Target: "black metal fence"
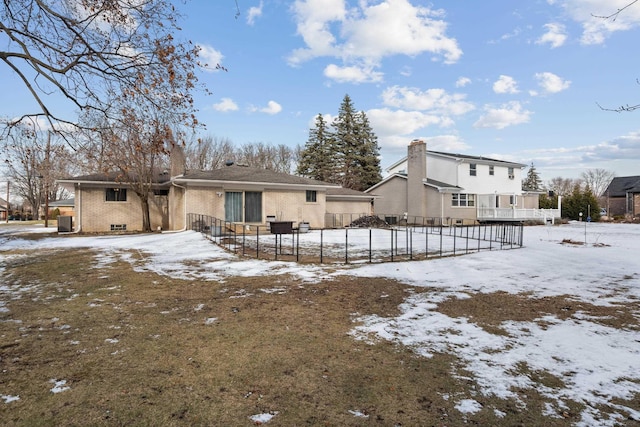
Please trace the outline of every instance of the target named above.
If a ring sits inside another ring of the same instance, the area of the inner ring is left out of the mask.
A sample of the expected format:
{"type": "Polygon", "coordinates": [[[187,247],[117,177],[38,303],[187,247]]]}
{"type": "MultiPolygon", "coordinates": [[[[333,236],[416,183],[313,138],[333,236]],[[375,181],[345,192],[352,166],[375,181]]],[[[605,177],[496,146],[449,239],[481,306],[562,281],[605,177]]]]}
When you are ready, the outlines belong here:
{"type": "Polygon", "coordinates": [[[282,260],[313,263],[389,262],[407,260],[419,260],[472,253],[480,251],[520,248],[523,243],[523,225],[519,223],[506,223],[468,224],[456,221],[442,221],[438,218],[427,218],[415,224],[400,224],[384,228],[330,228],[303,230],[285,224],[261,226],[239,224],[225,221],[206,215],[188,214],[188,228],[201,233],[209,239],[225,249],[236,254],[261,259],[282,260]]]}

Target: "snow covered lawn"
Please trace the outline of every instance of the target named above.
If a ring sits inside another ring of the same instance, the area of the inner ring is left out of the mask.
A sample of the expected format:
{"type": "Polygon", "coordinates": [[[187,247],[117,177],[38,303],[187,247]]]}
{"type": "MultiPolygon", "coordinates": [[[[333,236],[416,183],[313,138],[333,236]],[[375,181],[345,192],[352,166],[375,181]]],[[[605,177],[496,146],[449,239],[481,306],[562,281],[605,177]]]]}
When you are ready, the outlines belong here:
{"type": "MultiPolygon", "coordinates": [[[[351,313],[353,327],[349,333],[353,340],[376,345],[384,341],[411,349],[419,357],[428,358],[445,354],[457,358],[451,365],[451,377],[474,384],[466,393],[440,392],[441,400],[450,402],[465,418],[489,409],[498,420],[506,415],[498,406],[484,407],[492,399],[513,401],[523,411],[527,410],[529,391],[545,399],[543,416],[561,423],[575,407],[580,411],[573,423],[579,426],[640,424],[640,225],[572,223],[568,225],[525,227],[523,249],[483,252],[456,257],[415,262],[337,266],[313,265],[238,259],[218,248],[195,232],[124,236],[21,238],[25,228],[0,227],[0,266],[10,259],[27,256],[30,251],[86,247],[96,251],[95,265],[104,267],[123,260],[132,264],[137,271],[183,280],[224,282],[237,277],[293,277],[296,286],[308,286],[345,277],[391,279],[411,287],[396,316],[351,313]]],[[[0,284],[0,322],[19,322],[19,313],[11,313],[11,303],[29,287],[0,284]]],[[[0,412],[22,400],[21,390],[15,390],[0,381],[0,412]]],[[[266,423],[284,416],[283,408],[247,415],[249,421],[266,423]]],[[[74,388],[61,380],[51,380],[56,393],[74,388]]],[[[224,324],[217,317],[208,316],[200,323],[214,328],[224,324]]],[[[264,291],[275,295],[289,291],[280,284],[264,291]]],[[[352,408],[354,424],[367,415],[359,409],[352,408]]],[[[251,298],[251,294],[237,294],[234,298],[251,298]]],[[[204,306],[198,305],[192,311],[199,312],[204,306]]],[[[42,232],[41,227],[29,231],[42,232]]]]}

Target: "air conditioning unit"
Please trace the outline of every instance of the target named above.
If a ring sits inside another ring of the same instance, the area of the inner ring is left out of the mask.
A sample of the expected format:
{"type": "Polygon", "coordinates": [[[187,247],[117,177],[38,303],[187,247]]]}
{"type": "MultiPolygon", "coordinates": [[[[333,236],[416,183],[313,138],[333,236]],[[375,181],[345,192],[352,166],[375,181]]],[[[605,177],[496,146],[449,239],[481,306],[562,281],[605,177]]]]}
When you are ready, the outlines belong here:
{"type": "Polygon", "coordinates": [[[512,174],[507,177],[510,179],[514,179],[514,174],[513,176],[512,174]]]}

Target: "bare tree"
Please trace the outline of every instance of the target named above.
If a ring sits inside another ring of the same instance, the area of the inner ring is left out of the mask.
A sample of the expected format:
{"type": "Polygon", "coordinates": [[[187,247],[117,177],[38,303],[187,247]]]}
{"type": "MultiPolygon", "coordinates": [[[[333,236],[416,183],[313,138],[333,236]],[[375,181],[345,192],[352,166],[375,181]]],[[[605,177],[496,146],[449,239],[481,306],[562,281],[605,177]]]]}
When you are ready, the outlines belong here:
{"type": "MultiPolygon", "coordinates": [[[[43,204],[48,204],[47,202],[69,197],[69,193],[63,188],[56,185],[55,180],[73,174],[73,155],[61,139],[47,130],[39,130],[22,123],[9,138],[10,143],[5,146],[3,150],[10,180],[13,184],[14,192],[23,198],[31,208],[33,214],[37,215],[43,204]]],[[[44,219],[49,219],[47,211],[44,219]]]]}
{"type": "Polygon", "coordinates": [[[555,177],[550,180],[547,185],[547,190],[552,191],[557,195],[562,196],[568,196],[573,192],[576,187],[581,188],[582,182],[580,179],[573,179],[569,178],[555,177]]]}
{"type": "MultiPolygon", "coordinates": [[[[622,12],[635,4],[640,0],[632,0],[627,3],[624,7],[619,8],[614,12],[608,15],[599,15],[591,14],[596,18],[608,20],[616,21],[619,16],[622,12]]],[[[627,104],[620,106],[616,108],[606,108],[597,103],[597,104],[601,109],[606,111],[621,112],[630,112],[640,108],[640,104],[627,104]]],[[[636,79],[636,83],[640,84],[640,80],[636,79]]]]}
{"type": "Polygon", "coordinates": [[[615,173],[604,169],[590,169],[582,173],[581,177],[586,186],[591,189],[592,193],[597,197],[601,196],[604,192],[612,180],[615,176],[615,173]]]}
{"type": "Polygon", "coordinates": [[[212,170],[220,168],[224,165],[226,161],[235,159],[235,150],[230,139],[226,138],[220,138],[209,135],[197,140],[192,139],[185,147],[185,156],[187,169],[205,170],[212,170]]]}
{"type": "Polygon", "coordinates": [[[191,92],[197,80],[193,71],[199,49],[189,43],[181,43],[174,37],[180,30],[177,24],[179,16],[171,0],[150,0],[140,1],[118,0],[109,1],[97,0],[69,1],[45,0],[4,0],[0,6],[0,34],[2,38],[0,60],[23,84],[26,90],[37,104],[37,108],[5,123],[7,131],[27,117],[47,119],[53,131],[64,132],[69,124],[76,125],[75,117],[64,117],[61,111],[53,111],[48,103],[51,94],[59,94],[80,112],[101,114],[109,122],[122,118],[110,107],[113,94],[125,96],[133,94],[160,109],[168,105],[157,101],[169,96],[175,96],[174,104],[179,103],[185,118],[195,120],[191,92]],[[167,83],[179,90],[166,92],[167,83]]]}

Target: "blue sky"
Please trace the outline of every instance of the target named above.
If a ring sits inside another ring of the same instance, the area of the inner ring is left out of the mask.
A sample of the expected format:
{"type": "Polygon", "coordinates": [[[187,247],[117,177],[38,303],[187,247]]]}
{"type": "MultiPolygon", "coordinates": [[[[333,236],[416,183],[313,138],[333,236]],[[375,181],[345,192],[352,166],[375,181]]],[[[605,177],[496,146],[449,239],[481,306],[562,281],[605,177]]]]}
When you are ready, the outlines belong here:
{"type": "MultiPolygon", "coordinates": [[[[620,113],[603,111],[598,104],[608,108],[640,103],[640,60],[636,53],[640,30],[640,3],[628,8],[614,20],[597,18],[592,15],[609,15],[630,2],[626,0],[500,0],[470,1],[366,0],[355,1],[333,0],[283,1],[275,0],[195,0],[177,5],[184,18],[182,35],[202,47],[203,60],[211,64],[219,63],[229,71],[200,70],[200,79],[213,94],[196,96],[200,119],[208,127],[201,133],[229,139],[236,145],[253,142],[293,146],[305,144],[316,113],[333,119],[345,94],[349,94],[358,110],[365,111],[379,139],[382,168],[388,166],[406,154],[406,147],[413,138],[423,138],[432,150],[492,157],[534,165],[544,181],[559,176],[572,179],[587,169],[604,168],[619,176],[640,175],[640,112],[620,113]]],[[[16,101],[0,107],[1,115],[15,116],[25,94],[7,80],[0,88],[16,101]]]]}

